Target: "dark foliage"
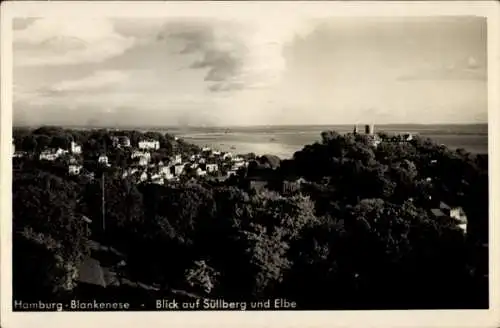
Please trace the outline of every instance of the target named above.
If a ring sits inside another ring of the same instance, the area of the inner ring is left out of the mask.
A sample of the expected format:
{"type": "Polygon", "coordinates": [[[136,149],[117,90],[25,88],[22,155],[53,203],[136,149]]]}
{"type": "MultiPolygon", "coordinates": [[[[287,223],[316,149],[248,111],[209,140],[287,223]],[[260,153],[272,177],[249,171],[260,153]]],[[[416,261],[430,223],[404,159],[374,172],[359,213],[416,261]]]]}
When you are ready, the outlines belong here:
{"type": "MultiPolygon", "coordinates": [[[[14,237],[14,293],[17,298],[54,298],[75,288],[75,268],[88,253],[88,238],[117,249],[127,256],[127,274],[130,279],[158,286],[165,295],[179,288],[206,297],[249,300],[283,297],[296,301],[301,309],[408,308],[476,308],[487,305],[487,286],[481,279],[487,271],[487,261],[478,260],[478,245],[488,244],[488,156],[473,156],[461,150],[453,152],[428,140],[417,138],[408,142],[385,134],[376,148],[366,136],[323,132],[321,142],[306,146],[285,162],[273,156],[246,155],[251,162],[248,168],[224,183],[206,183],[190,179],[168,185],[136,184],[112,172],[129,165],[127,150],[112,151],[111,136],[129,136],[133,147],[142,137],[160,140],[159,160],[178,151],[185,156],[199,152],[199,148],[169,135],[131,131],[77,131],[51,127],[43,127],[32,131],[20,130],[14,133],[17,148],[36,153],[47,147],[66,147],[71,140],[82,144],[88,168],[96,173],[96,180],[70,179],[50,165],[27,159],[16,162],[13,185],[14,237]],[[449,218],[435,217],[430,210],[438,206],[441,201],[463,208],[468,218],[467,235],[449,218]],[[92,157],[106,149],[114,166],[105,170],[92,163],[92,157]],[[266,179],[270,190],[251,189],[244,179],[266,179]],[[282,186],[299,178],[303,179],[296,191],[285,193],[282,186]],[[102,207],[102,178],[105,178],[104,194],[107,206],[102,207]],[[84,223],[83,214],[91,219],[93,223],[84,223]]],[[[114,295],[133,295],[124,287],[115,287],[114,295]]],[[[98,288],[93,291],[96,299],[104,297],[104,291],[98,288]]],[[[91,289],[80,287],[74,293],[86,291],[88,298],[91,289]]]]}

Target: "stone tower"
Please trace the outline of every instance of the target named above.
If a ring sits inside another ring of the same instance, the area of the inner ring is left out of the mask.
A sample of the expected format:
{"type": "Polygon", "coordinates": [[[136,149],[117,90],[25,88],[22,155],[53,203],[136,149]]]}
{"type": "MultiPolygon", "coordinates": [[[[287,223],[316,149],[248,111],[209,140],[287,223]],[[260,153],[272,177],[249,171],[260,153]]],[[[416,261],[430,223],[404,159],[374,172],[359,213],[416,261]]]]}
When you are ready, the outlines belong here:
{"type": "Polygon", "coordinates": [[[373,124],[367,125],[369,124],[365,125],[365,134],[369,135],[373,135],[374,133],[374,126],[373,124]]]}

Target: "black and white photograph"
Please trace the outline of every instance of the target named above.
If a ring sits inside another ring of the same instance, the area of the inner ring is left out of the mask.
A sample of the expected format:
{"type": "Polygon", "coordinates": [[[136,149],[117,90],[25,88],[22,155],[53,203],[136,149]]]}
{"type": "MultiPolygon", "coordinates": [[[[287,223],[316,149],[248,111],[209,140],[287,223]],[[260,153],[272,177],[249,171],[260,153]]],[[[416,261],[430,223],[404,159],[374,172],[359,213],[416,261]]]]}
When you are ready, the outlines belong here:
{"type": "MultiPolygon", "coordinates": [[[[2,229],[2,238],[8,234],[11,263],[7,269],[12,293],[1,302],[13,312],[42,312],[121,311],[172,312],[249,311],[488,310],[493,302],[490,255],[492,251],[491,210],[492,132],[491,82],[490,18],[477,14],[435,15],[387,14],[341,15],[333,9],[320,11],[301,3],[250,4],[210,2],[184,5],[208,9],[175,12],[185,4],[178,3],[165,15],[134,13],[79,14],[77,9],[66,15],[10,14],[10,50],[11,130],[2,132],[2,162],[8,160],[9,185],[2,179],[3,194],[10,187],[9,231],[2,229]]],[[[2,120],[9,109],[2,105],[2,120]]]]}

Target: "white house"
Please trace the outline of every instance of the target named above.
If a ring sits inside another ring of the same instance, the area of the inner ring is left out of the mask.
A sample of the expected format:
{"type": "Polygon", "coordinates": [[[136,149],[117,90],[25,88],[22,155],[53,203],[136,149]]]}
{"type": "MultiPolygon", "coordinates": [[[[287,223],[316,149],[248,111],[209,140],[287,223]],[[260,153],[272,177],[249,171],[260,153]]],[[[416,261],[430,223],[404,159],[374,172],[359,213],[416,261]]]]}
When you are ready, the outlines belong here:
{"type": "Polygon", "coordinates": [[[175,177],[173,173],[172,172],[171,167],[164,166],[159,169],[159,173],[163,176],[164,179],[171,180],[175,177]]]}
{"type": "Polygon", "coordinates": [[[177,176],[181,174],[184,170],[185,165],[181,164],[178,164],[174,166],[174,174],[177,176]]]}
{"type": "Polygon", "coordinates": [[[52,161],[56,160],[59,156],[55,151],[51,150],[45,150],[40,153],[39,158],[41,160],[45,160],[52,161]]]}
{"type": "Polygon", "coordinates": [[[171,172],[171,167],[167,166],[160,166],[158,169],[159,173],[162,174],[166,174],[170,172],[171,172]]]}
{"type": "Polygon", "coordinates": [[[224,159],[228,159],[232,158],[232,155],[229,151],[228,153],[223,153],[225,154],[221,157],[224,159]]]}
{"type": "Polygon", "coordinates": [[[458,225],[464,232],[465,234],[467,231],[467,226],[468,220],[467,222],[467,217],[462,207],[454,207],[450,209],[450,217],[456,220],[458,225]]]}
{"type": "Polygon", "coordinates": [[[159,141],[155,140],[142,140],[138,142],[138,148],[141,149],[154,149],[156,150],[160,148],[160,144],[159,141]]]}
{"type": "Polygon", "coordinates": [[[68,166],[68,173],[71,175],[76,175],[80,174],[82,167],[81,165],[73,165],[73,164],[68,166]]]}
{"type": "Polygon", "coordinates": [[[200,158],[198,161],[199,164],[205,164],[206,163],[206,159],[204,158],[200,158]]]}
{"type": "Polygon", "coordinates": [[[173,164],[182,164],[182,156],[180,154],[176,154],[173,159],[173,164]]]}
{"type": "Polygon", "coordinates": [[[56,150],[56,154],[60,157],[60,156],[68,154],[69,152],[68,150],[64,150],[64,149],[59,148],[56,150]]]}
{"type": "Polygon", "coordinates": [[[199,176],[204,176],[208,173],[207,172],[199,167],[196,170],[196,174],[199,176]]]}
{"type": "Polygon", "coordinates": [[[231,170],[227,172],[227,175],[228,177],[232,176],[236,176],[237,172],[235,170],[231,170]]]}
{"type": "Polygon", "coordinates": [[[72,141],[70,146],[70,150],[72,154],[79,154],[83,151],[82,150],[81,146],[77,144],[73,141],[72,141]]]}
{"type": "Polygon", "coordinates": [[[63,155],[68,153],[68,151],[60,148],[56,149],[58,150],[51,149],[43,151],[42,152],[39,157],[42,160],[48,160],[52,161],[58,158],[63,155]]]}
{"type": "Polygon", "coordinates": [[[238,162],[240,161],[233,163],[232,169],[235,170],[236,170],[244,166],[245,166],[245,162],[238,162]]]}
{"type": "Polygon", "coordinates": [[[98,158],[98,163],[104,164],[105,165],[109,165],[108,161],[108,157],[105,155],[100,155],[98,158]]]}
{"type": "Polygon", "coordinates": [[[216,164],[206,164],[206,171],[209,173],[218,171],[218,165],[216,164]]]}
{"type": "Polygon", "coordinates": [[[144,156],[140,157],[139,158],[138,165],[141,166],[147,166],[149,162],[149,158],[144,156]]]}
{"type": "Polygon", "coordinates": [[[431,209],[431,211],[435,216],[440,217],[446,216],[452,218],[463,231],[465,234],[467,231],[467,218],[465,213],[463,209],[459,206],[451,207],[441,201],[439,208],[431,209]]]}
{"type": "Polygon", "coordinates": [[[202,150],[202,152],[211,152],[211,148],[209,147],[203,147],[202,150]]]}
{"type": "Polygon", "coordinates": [[[140,181],[143,182],[147,180],[148,178],[147,172],[145,170],[144,173],[143,171],[139,177],[140,181]]]}
{"type": "Polygon", "coordinates": [[[137,158],[144,157],[148,158],[148,161],[151,157],[151,156],[150,152],[146,151],[140,151],[136,150],[131,153],[131,157],[132,159],[137,158]]]}
{"type": "Polygon", "coordinates": [[[151,175],[151,183],[157,184],[161,184],[160,185],[164,184],[164,179],[161,174],[158,173],[154,173],[156,174],[151,175]]]}

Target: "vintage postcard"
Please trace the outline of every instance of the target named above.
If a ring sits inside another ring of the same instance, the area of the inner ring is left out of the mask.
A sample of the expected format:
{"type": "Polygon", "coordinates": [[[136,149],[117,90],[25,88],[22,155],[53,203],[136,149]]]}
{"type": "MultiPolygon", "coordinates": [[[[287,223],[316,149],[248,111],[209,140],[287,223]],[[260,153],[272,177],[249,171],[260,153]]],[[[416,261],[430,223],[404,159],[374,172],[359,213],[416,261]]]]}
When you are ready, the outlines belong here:
{"type": "Polygon", "coordinates": [[[497,239],[498,210],[493,200],[498,198],[498,71],[498,3],[492,2],[13,2],[2,3],[1,255],[2,327],[87,327],[116,325],[328,327],[332,326],[431,327],[494,327],[500,325],[498,294],[497,239]]]}

